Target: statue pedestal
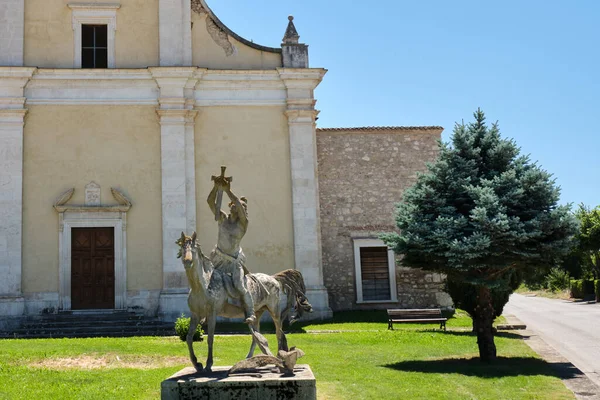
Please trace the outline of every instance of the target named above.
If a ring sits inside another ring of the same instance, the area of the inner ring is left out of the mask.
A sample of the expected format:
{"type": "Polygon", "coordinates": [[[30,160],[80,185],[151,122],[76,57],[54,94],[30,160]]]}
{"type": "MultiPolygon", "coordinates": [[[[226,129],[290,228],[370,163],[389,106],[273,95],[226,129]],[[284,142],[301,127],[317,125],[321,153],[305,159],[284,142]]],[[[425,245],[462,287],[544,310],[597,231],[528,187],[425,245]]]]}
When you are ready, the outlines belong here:
{"type": "Polygon", "coordinates": [[[227,376],[227,372],[231,367],[213,367],[213,372],[208,374],[198,374],[193,367],[186,367],[161,383],[161,400],[194,400],[198,399],[217,400],[233,399],[240,400],[275,400],[279,399],[316,400],[316,380],[309,366],[302,364],[294,368],[295,375],[291,377],[282,377],[280,373],[271,373],[271,367],[260,368],[257,374],[252,373],[227,376]]]}

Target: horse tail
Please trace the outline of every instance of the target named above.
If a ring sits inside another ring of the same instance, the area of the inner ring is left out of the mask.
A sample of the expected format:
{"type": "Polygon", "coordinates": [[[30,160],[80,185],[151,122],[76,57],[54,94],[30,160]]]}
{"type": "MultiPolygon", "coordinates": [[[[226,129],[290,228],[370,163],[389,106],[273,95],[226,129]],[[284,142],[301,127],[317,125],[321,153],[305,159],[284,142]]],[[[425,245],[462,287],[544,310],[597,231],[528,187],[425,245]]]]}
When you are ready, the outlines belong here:
{"type": "Polygon", "coordinates": [[[297,320],[306,312],[313,312],[312,307],[305,295],[306,289],[303,277],[299,271],[291,269],[288,269],[273,275],[273,278],[279,282],[283,289],[283,291],[287,296],[287,306],[282,313],[281,318],[284,319],[293,307],[297,313],[290,318],[290,325],[297,320]]]}

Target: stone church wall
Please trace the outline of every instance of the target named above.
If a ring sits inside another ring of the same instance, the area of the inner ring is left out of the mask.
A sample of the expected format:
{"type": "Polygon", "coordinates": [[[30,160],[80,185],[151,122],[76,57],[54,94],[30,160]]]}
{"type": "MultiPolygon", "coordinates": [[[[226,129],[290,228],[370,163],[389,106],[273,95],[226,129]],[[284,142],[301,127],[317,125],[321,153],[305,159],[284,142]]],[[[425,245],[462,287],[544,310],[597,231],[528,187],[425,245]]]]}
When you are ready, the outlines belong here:
{"type": "MultiPolygon", "coordinates": [[[[249,228],[242,244],[250,271],[271,274],[294,267],[294,249],[292,215],[292,195],[290,166],[289,139],[287,123],[282,107],[239,107],[233,110],[229,107],[204,107],[197,119],[195,135],[196,165],[196,196],[198,236],[204,251],[208,253],[215,244],[217,236],[217,225],[205,199],[214,186],[209,177],[220,172],[218,166],[227,165],[226,176],[233,176],[232,191],[239,196],[246,196],[248,200],[249,228]]],[[[229,199],[224,195],[222,208],[226,210],[229,199]]]]}
{"type": "Polygon", "coordinates": [[[353,245],[353,240],[360,238],[377,238],[377,233],[395,230],[394,219],[394,205],[402,199],[403,192],[415,182],[418,171],[424,171],[426,162],[435,160],[442,128],[432,127],[416,128],[415,127],[389,128],[318,129],[317,136],[324,283],[328,290],[330,305],[334,311],[356,309],[388,308],[392,307],[413,308],[444,306],[452,305],[450,299],[443,291],[443,280],[440,275],[403,267],[396,261],[397,303],[357,304],[357,294],[353,245]]]}
{"type": "MultiPolygon", "coordinates": [[[[156,298],[161,288],[162,278],[160,148],[160,130],[154,106],[66,106],[34,105],[29,107],[24,137],[23,224],[23,269],[22,274],[23,290],[29,313],[34,314],[45,308],[57,307],[59,284],[59,217],[53,206],[58,196],[69,188],[76,188],[70,204],[83,204],[85,187],[92,180],[101,186],[101,204],[108,205],[116,203],[110,191],[111,187],[120,188],[131,200],[133,205],[127,216],[127,288],[130,301],[153,292],[156,298]]],[[[146,298],[144,306],[155,312],[156,305],[151,305],[146,298]]]]}
{"type": "Polygon", "coordinates": [[[159,0],[139,0],[99,1],[39,0],[25,0],[24,59],[26,66],[35,66],[41,68],[73,68],[74,54],[74,33],[72,21],[72,11],[67,5],[72,3],[85,4],[105,3],[109,4],[116,3],[120,4],[120,8],[116,11],[117,27],[115,34],[115,56],[116,68],[143,68],[159,65],[159,0]]]}

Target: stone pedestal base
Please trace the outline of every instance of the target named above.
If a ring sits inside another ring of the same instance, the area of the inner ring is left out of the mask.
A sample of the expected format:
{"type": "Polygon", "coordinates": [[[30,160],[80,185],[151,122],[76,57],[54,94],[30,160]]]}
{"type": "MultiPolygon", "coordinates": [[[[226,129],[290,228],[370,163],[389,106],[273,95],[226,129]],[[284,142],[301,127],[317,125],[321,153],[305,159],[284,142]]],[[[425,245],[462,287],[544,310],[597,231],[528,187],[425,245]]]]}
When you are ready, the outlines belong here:
{"type": "Polygon", "coordinates": [[[161,400],[194,400],[198,399],[217,400],[235,399],[240,400],[276,400],[281,399],[316,400],[316,381],[309,365],[296,365],[294,377],[282,377],[280,373],[273,373],[269,367],[259,369],[260,377],[255,374],[241,374],[227,377],[227,372],[231,367],[214,367],[211,374],[198,374],[193,367],[185,368],[161,383],[161,400]]]}

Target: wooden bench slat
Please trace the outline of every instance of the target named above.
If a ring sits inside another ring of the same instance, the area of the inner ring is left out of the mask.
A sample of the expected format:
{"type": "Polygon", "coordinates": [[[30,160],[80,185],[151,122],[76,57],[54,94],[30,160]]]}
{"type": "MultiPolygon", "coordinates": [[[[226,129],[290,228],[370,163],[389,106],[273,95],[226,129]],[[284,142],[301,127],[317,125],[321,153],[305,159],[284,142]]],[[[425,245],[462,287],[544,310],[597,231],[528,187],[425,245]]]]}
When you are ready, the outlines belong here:
{"type": "Polygon", "coordinates": [[[393,323],[440,323],[440,328],[446,329],[445,325],[447,318],[442,317],[441,309],[387,309],[388,317],[388,329],[393,329],[393,323]]]}
{"type": "Polygon", "coordinates": [[[430,322],[428,321],[434,322],[438,322],[447,321],[447,319],[445,318],[429,318],[425,319],[393,319],[390,321],[395,322],[405,322],[409,323],[414,322],[430,322]]]}

